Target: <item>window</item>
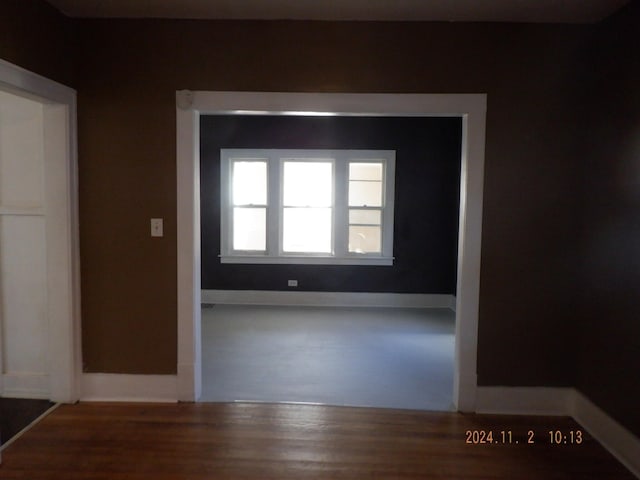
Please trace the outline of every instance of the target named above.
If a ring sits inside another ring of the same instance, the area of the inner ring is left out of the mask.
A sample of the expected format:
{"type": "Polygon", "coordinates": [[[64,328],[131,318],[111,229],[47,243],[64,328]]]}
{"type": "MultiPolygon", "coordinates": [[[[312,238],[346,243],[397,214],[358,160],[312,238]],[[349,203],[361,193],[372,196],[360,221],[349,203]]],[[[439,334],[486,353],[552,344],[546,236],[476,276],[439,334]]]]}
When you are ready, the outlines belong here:
{"type": "Polygon", "coordinates": [[[383,150],[271,150],[221,149],[221,262],[226,263],[281,263],[393,265],[393,209],[395,152],[383,150]]]}

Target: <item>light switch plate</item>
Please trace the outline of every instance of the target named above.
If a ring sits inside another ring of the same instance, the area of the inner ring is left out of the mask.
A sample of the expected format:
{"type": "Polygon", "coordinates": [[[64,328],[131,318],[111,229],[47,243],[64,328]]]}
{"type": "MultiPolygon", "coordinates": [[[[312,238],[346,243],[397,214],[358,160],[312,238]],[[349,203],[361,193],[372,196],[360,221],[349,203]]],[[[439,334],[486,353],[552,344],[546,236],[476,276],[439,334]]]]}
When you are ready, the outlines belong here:
{"type": "Polygon", "coordinates": [[[154,237],[163,237],[163,219],[161,218],[152,218],[151,221],[151,236],[154,237]]]}

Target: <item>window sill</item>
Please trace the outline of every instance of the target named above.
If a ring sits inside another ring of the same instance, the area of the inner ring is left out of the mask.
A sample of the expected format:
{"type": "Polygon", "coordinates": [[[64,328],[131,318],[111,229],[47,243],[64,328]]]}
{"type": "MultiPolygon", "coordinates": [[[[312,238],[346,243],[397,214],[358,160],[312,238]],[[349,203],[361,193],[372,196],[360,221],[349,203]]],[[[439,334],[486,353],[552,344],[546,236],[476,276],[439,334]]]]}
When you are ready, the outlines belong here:
{"type": "Polygon", "coordinates": [[[237,264],[292,264],[315,265],[350,265],[373,266],[393,266],[394,257],[366,256],[341,257],[319,256],[282,256],[278,257],[241,255],[225,256],[220,256],[220,263],[237,264]]]}

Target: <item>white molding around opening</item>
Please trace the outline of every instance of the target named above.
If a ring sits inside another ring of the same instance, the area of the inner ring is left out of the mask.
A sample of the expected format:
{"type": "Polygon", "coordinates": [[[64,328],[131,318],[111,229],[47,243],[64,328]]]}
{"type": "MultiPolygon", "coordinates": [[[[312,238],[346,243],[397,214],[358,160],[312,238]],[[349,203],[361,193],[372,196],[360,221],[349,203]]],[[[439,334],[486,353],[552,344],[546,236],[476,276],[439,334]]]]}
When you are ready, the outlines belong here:
{"type": "Polygon", "coordinates": [[[56,402],[74,402],[79,399],[81,355],[80,340],[80,288],[78,212],[77,151],[76,91],[66,86],[0,59],[0,90],[42,103],[44,110],[45,190],[46,205],[45,209],[47,236],[47,277],[48,317],[50,329],[49,344],[50,365],[49,378],[49,398],[56,402]]]}
{"type": "Polygon", "coordinates": [[[199,398],[201,389],[200,300],[200,220],[199,197],[199,118],[201,114],[271,114],[294,115],[425,116],[459,116],[463,121],[457,296],[456,301],[456,335],[454,379],[454,403],[459,411],[471,412],[475,410],[477,383],[476,367],[483,187],[486,113],[486,94],[352,94],[184,91],[176,92],[177,138],[178,323],[178,395],[180,400],[193,401],[199,398]]]}

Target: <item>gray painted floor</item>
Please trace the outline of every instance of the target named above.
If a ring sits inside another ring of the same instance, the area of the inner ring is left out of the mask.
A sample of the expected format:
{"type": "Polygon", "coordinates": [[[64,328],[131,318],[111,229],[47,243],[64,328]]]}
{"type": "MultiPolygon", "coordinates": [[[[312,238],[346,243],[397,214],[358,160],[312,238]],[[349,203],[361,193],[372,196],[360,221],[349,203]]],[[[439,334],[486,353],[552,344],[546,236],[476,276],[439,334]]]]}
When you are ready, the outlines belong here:
{"type": "Polygon", "coordinates": [[[203,401],[224,402],[233,401],[304,402],[339,405],[431,410],[452,410],[455,313],[447,309],[295,307],[216,305],[202,309],[203,401]]]}

